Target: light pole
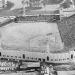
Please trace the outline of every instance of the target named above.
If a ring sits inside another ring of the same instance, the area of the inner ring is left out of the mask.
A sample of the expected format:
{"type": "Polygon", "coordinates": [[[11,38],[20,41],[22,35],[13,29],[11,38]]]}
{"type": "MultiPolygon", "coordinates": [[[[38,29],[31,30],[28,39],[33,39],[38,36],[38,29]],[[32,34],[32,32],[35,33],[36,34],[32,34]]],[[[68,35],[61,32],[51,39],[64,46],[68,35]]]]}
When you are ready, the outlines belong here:
{"type": "Polygon", "coordinates": [[[25,4],[24,6],[23,4],[23,16],[27,15],[26,14],[25,4]]]}
{"type": "Polygon", "coordinates": [[[75,7],[74,4],[74,0],[70,0],[72,3],[73,9],[75,7]]]}
{"type": "Polygon", "coordinates": [[[44,0],[40,0],[40,2],[42,5],[42,7],[45,7],[45,3],[44,2],[43,4],[44,0]]]}
{"type": "Polygon", "coordinates": [[[29,5],[29,0],[24,0],[22,1],[23,7],[23,16],[27,15],[26,14],[26,7],[30,6],[29,5]]]}

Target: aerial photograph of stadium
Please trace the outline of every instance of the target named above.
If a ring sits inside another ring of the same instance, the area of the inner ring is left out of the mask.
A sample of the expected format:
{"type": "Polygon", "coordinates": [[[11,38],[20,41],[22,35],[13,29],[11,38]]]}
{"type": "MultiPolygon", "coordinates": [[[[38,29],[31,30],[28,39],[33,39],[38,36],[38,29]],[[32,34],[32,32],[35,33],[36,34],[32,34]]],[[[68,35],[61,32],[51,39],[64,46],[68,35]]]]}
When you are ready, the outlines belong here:
{"type": "Polygon", "coordinates": [[[0,75],[75,75],[75,0],[0,0],[0,75]]]}

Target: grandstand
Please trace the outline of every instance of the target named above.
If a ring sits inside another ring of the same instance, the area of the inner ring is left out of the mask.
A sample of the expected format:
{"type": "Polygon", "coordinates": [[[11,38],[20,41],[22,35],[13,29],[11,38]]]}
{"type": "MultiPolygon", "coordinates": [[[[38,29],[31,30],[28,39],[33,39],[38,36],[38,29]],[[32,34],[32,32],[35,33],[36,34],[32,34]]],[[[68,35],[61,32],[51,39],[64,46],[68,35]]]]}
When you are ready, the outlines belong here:
{"type": "Polygon", "coordinates": [[[62,41],[63,43],[64,41],[64,45],[67,47],[71,47],[70,48],[75,46],[75,14],[69,17],[67,17],[63,19],[62,20],[57,22],[58,27],[62,41]]]}
{"type": "Polygon", "coordinates": [[[20,16],[15,18],[14,21],[15,22],[55,22],[59,20],[60,20],[60,16],[58,15],[41,15],[37,16],[39,15],[35,16],[31,15],[33,16],[20,16]]]}

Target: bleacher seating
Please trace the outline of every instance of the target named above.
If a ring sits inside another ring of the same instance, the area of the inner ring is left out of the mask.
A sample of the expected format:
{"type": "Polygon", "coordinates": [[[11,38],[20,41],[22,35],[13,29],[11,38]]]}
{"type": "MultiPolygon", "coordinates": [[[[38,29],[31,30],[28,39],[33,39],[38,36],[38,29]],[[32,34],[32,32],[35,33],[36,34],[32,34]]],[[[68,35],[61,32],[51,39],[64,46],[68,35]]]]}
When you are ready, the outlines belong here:
{"type": "Polygon", "coordinates": [[[72,16],[65,18],[60,21],[57,22],[58,27],[61,37],[62,41],[63,41],[65,46],[70,47],[71,47],[75,46],[75,15],[72,15],[72,16]]]}
{"type": "Polygon", "coordinates": [[[38,16],[20,16],[15,18],[14,21],[17,22],[31,22],[29,21],[34,22],[53,22],[59,20],[59,15],[40,15],[38,16]]]}

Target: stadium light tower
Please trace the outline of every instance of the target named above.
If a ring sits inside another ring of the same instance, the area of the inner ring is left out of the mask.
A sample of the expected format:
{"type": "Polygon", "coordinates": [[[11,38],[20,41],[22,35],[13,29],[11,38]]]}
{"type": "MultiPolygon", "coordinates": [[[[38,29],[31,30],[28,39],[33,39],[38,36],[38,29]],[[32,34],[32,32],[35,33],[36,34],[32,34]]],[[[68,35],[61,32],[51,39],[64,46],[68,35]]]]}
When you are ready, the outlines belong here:
{"type": "Polygon", "coordinates": [[[30,6],[29,5],[29,0],[24,0],[22,1],[23,7],[23,16],[27,15],[26,14],[26,7],[30,6]]]}
{"type": "Polygon", "coordinates": [[[45,7],[46,4],[42,2],[45,0],[40,0],[40,4],[41,2],[42,7],[45,7]]]}
{"type": "Polygon", "coordinates": [[[75,8],[74,1],[75,0],[71,0],[73,8],[75,8]]]}

